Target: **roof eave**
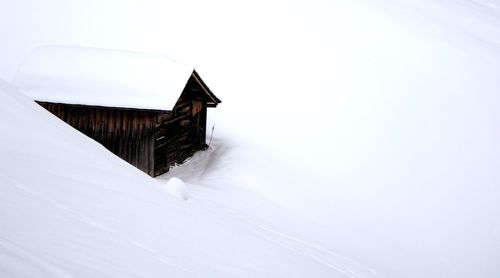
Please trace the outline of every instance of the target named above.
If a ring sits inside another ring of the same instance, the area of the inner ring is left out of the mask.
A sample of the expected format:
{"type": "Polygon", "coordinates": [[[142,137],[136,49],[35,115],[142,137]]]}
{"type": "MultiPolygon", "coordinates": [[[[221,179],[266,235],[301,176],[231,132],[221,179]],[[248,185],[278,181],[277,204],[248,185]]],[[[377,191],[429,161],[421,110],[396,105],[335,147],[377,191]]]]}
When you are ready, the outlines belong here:
{"type": "Polygon", "coordinates": [[[194,69],[192,75],[199,84],[202,87],[206,94],[211,100],[212,101],[207,103],[208,107],[215,107],[220,103],[222,102],[209,88],[206,84],[201,78],[200,76],[196,71],[194,69]]]}

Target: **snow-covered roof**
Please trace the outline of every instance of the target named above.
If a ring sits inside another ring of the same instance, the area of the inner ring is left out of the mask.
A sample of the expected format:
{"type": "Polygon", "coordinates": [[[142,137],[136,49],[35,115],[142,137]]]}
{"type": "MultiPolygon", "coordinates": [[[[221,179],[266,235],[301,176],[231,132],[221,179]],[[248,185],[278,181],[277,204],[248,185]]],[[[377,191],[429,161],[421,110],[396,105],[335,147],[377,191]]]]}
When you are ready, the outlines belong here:
{"type": "Polygon", "coordinates": [[[35,100],[48,102],[129,108],[161,110],[172,110],[194,70],[194,67],[174,61],[170,57],[143,53],[75,47],[59,46],[44,46],[36,49],[27,57],[20,67],[13,81],[14,86],[35,100]]]}

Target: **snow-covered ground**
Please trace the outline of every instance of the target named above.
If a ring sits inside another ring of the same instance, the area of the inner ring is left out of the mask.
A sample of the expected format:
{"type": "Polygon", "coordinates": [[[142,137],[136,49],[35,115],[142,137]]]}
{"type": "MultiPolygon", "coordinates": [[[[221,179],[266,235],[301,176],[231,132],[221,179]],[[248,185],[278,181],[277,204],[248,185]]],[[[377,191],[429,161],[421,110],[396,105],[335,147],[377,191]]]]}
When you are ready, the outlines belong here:
{"type": "MultiPolygon", "coordinates": [[[[0,185],[0,277],[253,277],[379,277],[374,270],[327,248],[328,230],[251,193],[232,187],[217,188],[217,182],[204,179],[203,172],[224,164],[223,159],[216,158],[221,155],[215,148],[192,159],[178,175],[187,179],[187,185],[180,180],[173,181],[154,180],[110,153],[102,147],[46,112],[29,99],[2,83],[0,93],[0,117],[2,121],[0,137],[0,185]],[[207,184],[198,184],[202,179],[207,184]]],[[[219,182],[223,182],[226,177],[219,176],[219,182]]]]}
{"type": "Polygon", "coordinates": [[[500,246],[500,111],[500,3],[494,0],[394,1],[196,1],[105,1],[90,0],[79,4],[73,2],[20,0],[0,3],[1,36],[4,40],[0,47],[0,78],[11,80],[22,60],[34,47],[46,44],[63,44],[151,52],[176,56],[200,66],[197,70],[223,103],[209,114],[215,125],[215,139],[211,149],[154,181],[106,153],[102,148],[64,127],[21,97],[2,93],[0,125],[1,233],[0,271],[14,273],[22,277],[29,271],[51,277],[58,273],[79,276],[174,275],[186,276],[315,277],[499,277],[500,246]],[[175,182],[166,185],[171,176],[184,180],[175,182]]]}

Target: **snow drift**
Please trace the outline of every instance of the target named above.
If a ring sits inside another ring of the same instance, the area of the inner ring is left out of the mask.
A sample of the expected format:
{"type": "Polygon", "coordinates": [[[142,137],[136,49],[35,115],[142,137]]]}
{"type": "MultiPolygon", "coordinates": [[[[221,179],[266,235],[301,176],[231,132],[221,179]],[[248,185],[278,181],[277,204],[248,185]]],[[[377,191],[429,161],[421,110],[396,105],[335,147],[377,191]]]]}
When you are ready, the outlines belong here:
{"type": "MultiPolygon", "coordinates": [[[[11,277],[225,277],[342,277],[343,273],[350,273],[351,277],[378,277],[373,270],[322,247],[315,234],[324,228],[309,231],[301,227],[313,227],[313,224],[251,194],[228,190],[226,197],[221,193],[214,193],[212,189],[195,186],[189,204],[166,193],[162,186],[184,186],[173,191],[183,199],[186,185],[176,178],[163,185],[115,156],[98,144],[62,122],[2,81],[0,89],[0,276],[11,277]]],[[[327,229],[319,233],[328,236],[327,229]]]]}
{"type": "MultiPolygon", "coordinates": [[[[0,13],[8,24],[0,26],[6,35],[2,46],[2,77],[11,78],[24,55],[40,44],[63,44],[164,53],[196,60],[200,71],[226,102],[210,120],[216,121],[217,146],[211,154],[171,173],[187,183],[190,201],[200,199],[232,207],[241,204],[246,215],[256,216],[253,208],[263,206],[261,201],[240,201],[247,194],[233,188],[240,187],[263,195],[330,228],[313,236],[290,226],[305,239],[315,238],[327,248],[356,259],[386,277],[498,277],[500,252],[499,161],[500,116],[498,110],[500,86],[500,7],[497,1],[486,0],[400,1],[263,1],[239,2],[222,0],[177,2],[145,0],[145,5],[115,0],[105,1],[90,0],[80,5],[47,0],[29,12],[24,8],[34,4],[32,0],[19,0],[8,4],[0,13]],[[217,163],[202,164],[203,159],[217,163]],[[255,109],[264,117],[255,117],[255,109]]],[[[287,218],[285,213],[269,215],[277,223],[299,223],[299,218],[287,218]]],[[[38,166],[54,162],[52,158],[31,161],[27,152],[20,162],[38,166]]],[[[212,211],[228,216],[228,212],[215,205],[212,211]]],[[[50,144],[72,149],[70,143],[50,144]]],[[[30,140],[12,136],[9,142],[30,140]]],[[[21,117],[6,106],[1,106],[17,118],[21,117]]],[[[324,257],[312,251],[311,255],[320,260],[324,257]]],[[[280,242],[290,243],[290,238],[280,237],[280,242]]],[[[22,182],[34,182],[22,174],[22,182]]],[[[172,198],[174,203],[191,204],[172,198]]],[[[270,272],[276,268],[264,266],[270,272]]],[[[268,231],[266,236],[275,239],[268,231]]]]}

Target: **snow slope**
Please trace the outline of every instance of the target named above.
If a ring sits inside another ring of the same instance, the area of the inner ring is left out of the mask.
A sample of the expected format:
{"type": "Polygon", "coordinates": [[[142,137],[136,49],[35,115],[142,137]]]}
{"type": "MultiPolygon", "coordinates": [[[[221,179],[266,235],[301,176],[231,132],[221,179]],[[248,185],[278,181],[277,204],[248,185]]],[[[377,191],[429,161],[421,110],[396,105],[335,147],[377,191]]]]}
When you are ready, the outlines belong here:
{"type": "Polygon", "coordinates": [[[293,26],[297,31],[274,49],[280,63],[289,67],[269,67],[258,72],[259,77],[272,76],[273,83],[259,83],[241,95],[250,95],[267,101],[259,106],[259,116],[251,113],[252,108],[242,111],[246,98],[225,100],[225,106],[237,107],[232,114],[253,116],[240,118],[245,124],[222,126],[224,115],[218,114],[219,130],[237,130],[231,138],[242,138],[263,152],[258,154],[268,157],[264,166],[258,165],[260,176],[272,176],[276,182],[247,185],[284,205],[332,227],[342,226],[344,231],[364,231],[343,242],[362,243],[363,248],[351,250],[351,257],[378,262],[373,265],[391,268],[394,277],[499,277],[500,269],[496,259],[500,257],[500,189],[500,114],[497,107],[500,102],[500,54],[498,9],[482,5],[488,1],[361,1],[333,1],[316,6],[310,5],[293,26]],[[299,44],[304,50],[298,56],[299,47],[284,47],[299,44]],[[295,57],[289,65],[286,57],[295,57]],[[301,33],[300,24],[308,27],[301,33]],[[246,131],[234,126],[246,126],[246,131]],[[281,47],[286,54],[280,57],[281,47]]]}
{"type": "Polygon", "coordinates": [[[328,231],[252,194],[228,188],[226,192],[188,184],[193,190],[187,202],[163,191],[168,184],[154,180],[110,153],[99,145],[57,119],[2,81],[0,95],[0,277],[265,277],[379,277],[373,270],[327,249],[320,239],[327,239],[328,231]]]}
{"type": "MultiPolygon", "coordinates": [[[[238,201],[245,195],[237,187],[262,195],[286,208],[328,226],[327,231],[310,236],[295,218],[276,230],[302,234],[298,238],[321,242],[322,246],[374,268],[384,277],[498,277],[500,273],[500,206],[500,170],[500,114],[497,107],[500,102],[500,8],[496,0],[390,1],[357,0],[307,1],[156,1],[89,0],[79,4],[74,2],[20,0],[1,2],[0,17],[9,24],[0,25],[2,36],[0,74],[10,80],[24,56],[38,45],[61,44],[162,53],[194,61],[210,87],[225,103],[209,116],[215,124],[216,147],[210,155],[172,173],[187,182],[191,197],[228,205],[256,218],[252,208],[260,205],[238,201]],[[203,159],[209,160],[213,166],[202,166],[203,159]]],[[[269,218],[267,223],[279,223],[283,216],[269,218]]]]}

